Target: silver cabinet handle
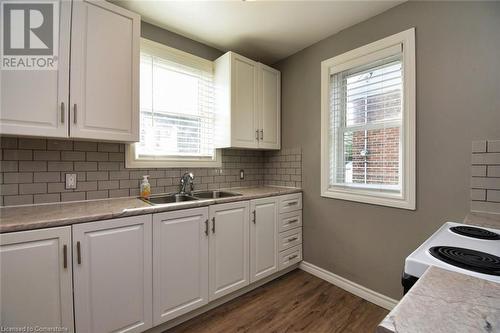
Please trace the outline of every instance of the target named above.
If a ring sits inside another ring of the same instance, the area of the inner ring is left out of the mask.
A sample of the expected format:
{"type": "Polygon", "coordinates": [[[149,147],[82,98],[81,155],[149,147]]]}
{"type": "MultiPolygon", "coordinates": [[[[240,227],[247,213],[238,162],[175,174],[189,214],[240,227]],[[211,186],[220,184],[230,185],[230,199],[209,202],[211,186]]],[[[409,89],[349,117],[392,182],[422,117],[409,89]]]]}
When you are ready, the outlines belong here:
{"type": "Polygon", "coordinates": [[[289,220],[287,224],[290,224],[298,222],[298,219],[291,219],[293,220],[289,220]]]}
{"type": "Polygon", "coordinates": [[[299,238],[297,237],[293,237],[291,238],[290,238],[286,241],[291,242],[295,241],[299,238]]]}
{"type": "Polygon", "coordinates": [[[298,256],[296,253],[295,255],[289,256],[288,259],[291,260],[297,258],[298,256]]]}
{"type": "Polygon", "coordinates": [[[256,224],[256,210],[253,210],[252,214],[253,212],[253,223],[256,224]]]}
{"type": "Polygon", "coordinates": [[[257,128],[256,133],[256,139],[258,142],[259,138],[259,131],[257,128]]]}
{"type": "Polygon", "coordinates": [[[73,123],[76,124],[77,124],[77,104],[74,104],[73,111],[73,123]]]}
{"type": "Polygon", "coordinates": [[[77,263],[80,264],[81,264],[81,250],[80,241],[77,241],[76,247],[77,249],[77,263]]]}
{"type": "Polygon", "coordinates": [[[213,217],[212,220],[213,223],[212,228],[212,232],[215,233],[216,229],[215,217],[213,217]]]}
{"type": "Polygon", "coordinates": [[[288,201],[287,206],[292,206],[297,204],[299,202],[295,201],[291,201],[293,202],[289,202],[288,201]]]}
{"type": "Polygon", "coordinates": [[[63,246],[63,268],[67,269],[67,246],[65,243],[63,246]]]}
{"type": "Polygon", "coordinates": [[[209,234],[209,227],[208,225],[209,221],[210,220],[206,219],[205,224],[205,233],[207,237],[209,234]]]}
{"type": "Polygon", "coordinates": [[[63,123],[64,125],[65,119],[65,106],[64,102],[61,102],[60,111],[61,123],[63,123]]]}
{"type": "Polygon", "coordinates": [[[261,129],[260,132],[260,140],[263,140],[263,129],[261,129]]]}

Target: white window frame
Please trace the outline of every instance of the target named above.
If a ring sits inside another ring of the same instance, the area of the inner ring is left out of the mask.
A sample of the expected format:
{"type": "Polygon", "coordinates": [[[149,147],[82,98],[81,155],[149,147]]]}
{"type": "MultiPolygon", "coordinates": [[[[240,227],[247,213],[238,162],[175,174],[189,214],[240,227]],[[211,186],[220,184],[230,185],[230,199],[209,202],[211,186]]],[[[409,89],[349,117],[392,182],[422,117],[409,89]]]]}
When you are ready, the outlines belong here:
{"type": "MultiPolygon", "coordinates": [[[[185,167],[190,168],[220,168],[222,165],[222,155],[220,149],[216,149],[214,159],[192,157],[174,156],[168,157],[162,156],[136,159],[135,144],[127,144],[125,151],[125,164],[126,168],[181,168],[185,167]]],[[[141,37],[141,51],[145,50],[149,53],[161,57],[186,65],[203,69],[213,71],[214,65],[213,61],[208,60],[174,48],[141,37]]]]}
{"type": "Polygon", "coordinates": [[[323,197],[353,201],[412,210],[416,210],[416,113],[415,84],[416,80],[415,65],[415,28],[407,30],[393,35],[326,60],[321,62],[321,196],[323,197]],[[389,53],[398,45],[402,46],[403,92],[401,148],[401,191],[395,192],[381,190],[375,186],[354,185],[350,186],[329,186],[330,180],[330,146],[329,137],[330,109],[329,105],[330,77],[332,71],[337,72],[372,62],[382,58],[385,53],[389,53]]]}

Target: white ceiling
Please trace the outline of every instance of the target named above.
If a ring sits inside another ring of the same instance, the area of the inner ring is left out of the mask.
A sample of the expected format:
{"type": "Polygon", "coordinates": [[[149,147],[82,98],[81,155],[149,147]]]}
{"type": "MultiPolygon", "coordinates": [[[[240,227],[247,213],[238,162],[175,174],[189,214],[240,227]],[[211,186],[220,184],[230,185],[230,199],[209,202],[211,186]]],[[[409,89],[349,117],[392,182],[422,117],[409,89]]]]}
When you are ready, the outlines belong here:
{"type": "Polygon", "coordinates": [[[405,1],[212,1],[172,1],[150,0],[114,0],[116,4],[141,14],[143,20],[150,23],[224,51],[230,50],[269,64],[284,58],[339,31],[376,15],[405,1]]]}

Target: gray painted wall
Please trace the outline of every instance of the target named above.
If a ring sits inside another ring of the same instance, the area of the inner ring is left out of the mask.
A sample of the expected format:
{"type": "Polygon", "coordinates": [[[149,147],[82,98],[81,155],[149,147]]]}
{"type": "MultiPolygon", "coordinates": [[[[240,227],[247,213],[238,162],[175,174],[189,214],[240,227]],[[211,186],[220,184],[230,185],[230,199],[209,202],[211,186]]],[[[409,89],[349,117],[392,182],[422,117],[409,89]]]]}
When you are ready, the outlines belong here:
{"type": "Polygon", "coordinates": [[[141,36],[147,39],[149,39],[192,54],[210,60],[214,60],[223,54],[223,52],[219,50],[185,37],[143,21],[141,23],[141,36]]]}
{"type": "Polygon", "coordinates": [[[302,146],[304,202],[304,260],[395,299],[401,297],[400,277],[405,257],[442,224],[448,220],[461,221],[469,210],[469,192],[471,143],[472,139],[500,138],[500,3],[430,2],[407,2],[317,43],[276,64],[282,72],[282,140],[284,148],[302,146]],[[406,29],[416,27],[417,105],[417,211],[411,211],[320,197],[320,61],[406,29]]]}

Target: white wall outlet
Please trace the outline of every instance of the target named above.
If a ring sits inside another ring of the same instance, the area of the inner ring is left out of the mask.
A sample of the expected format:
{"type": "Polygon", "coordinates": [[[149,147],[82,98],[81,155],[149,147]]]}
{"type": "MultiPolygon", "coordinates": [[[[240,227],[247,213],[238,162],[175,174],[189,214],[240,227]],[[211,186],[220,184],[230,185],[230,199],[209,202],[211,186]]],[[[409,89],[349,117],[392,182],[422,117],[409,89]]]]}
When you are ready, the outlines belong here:
{"type": "Polygon", "coordinates": [[[239,175],[240,180],[243,180],[244,178],[244,171],[242,168],[240,171],[240,177],[239,175]]]}
{"type": "Polygon", "coordinates": [[[69,174],[69,173],[65,175],[66,179],[65,180],[65,189],[76,189],[77,187],[77,174],[69,174]]]}

